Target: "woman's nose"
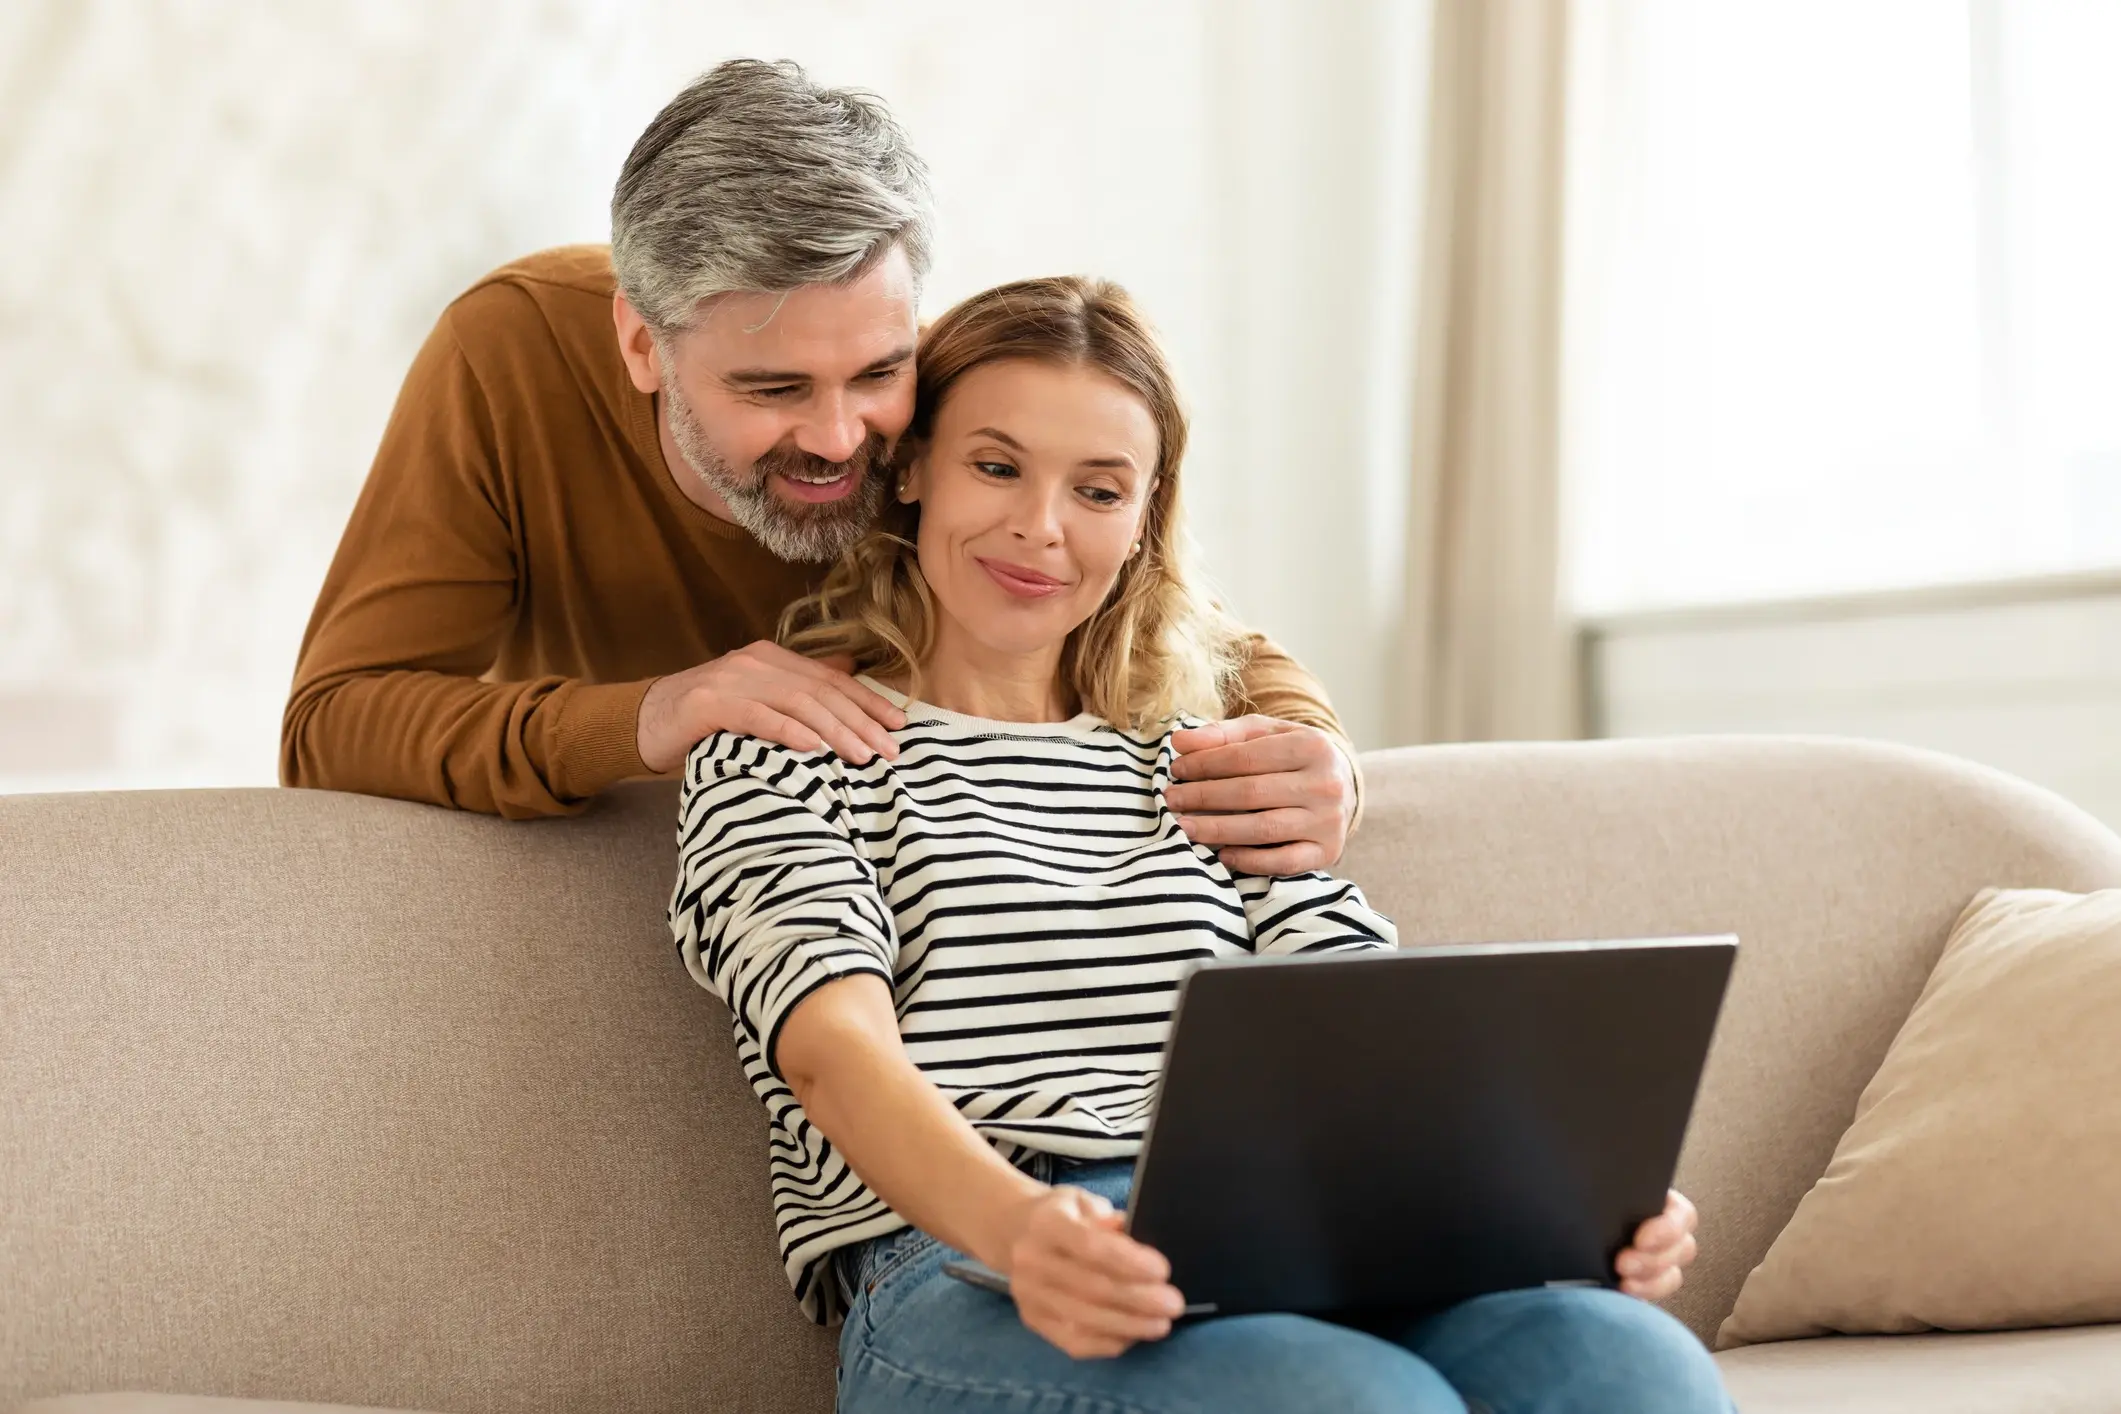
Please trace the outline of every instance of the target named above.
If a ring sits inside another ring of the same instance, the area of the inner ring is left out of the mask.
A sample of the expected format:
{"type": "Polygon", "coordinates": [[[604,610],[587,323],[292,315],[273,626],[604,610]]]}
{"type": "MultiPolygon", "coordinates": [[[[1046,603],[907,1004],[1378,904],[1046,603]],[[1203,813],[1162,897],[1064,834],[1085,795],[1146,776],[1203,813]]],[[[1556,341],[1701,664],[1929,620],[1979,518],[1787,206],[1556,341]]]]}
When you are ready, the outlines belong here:
{"type": "Polygon", "coordinates": [[[1018,498],[1011,528],[1017,538],[1041,544],[1053,544],[1062,539],[1059,494],[1035,486],[1025,488],[1025,494],[1018,498]]]}

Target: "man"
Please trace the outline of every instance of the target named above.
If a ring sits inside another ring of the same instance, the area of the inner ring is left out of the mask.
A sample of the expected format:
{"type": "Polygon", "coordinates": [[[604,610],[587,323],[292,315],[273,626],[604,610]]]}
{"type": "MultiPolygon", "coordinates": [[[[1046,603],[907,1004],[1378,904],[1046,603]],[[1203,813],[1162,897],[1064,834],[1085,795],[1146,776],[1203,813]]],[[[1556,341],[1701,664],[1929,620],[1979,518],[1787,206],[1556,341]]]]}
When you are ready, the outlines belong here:
{"type": "MultiPolygon", "coordinates": [[[[804,660],[771,642],[780,614],[878,514],[895,443],[913,414],[917,295],[930,262],[932,218],[925,171],[890,114],[870,96],[817,87],[795,65],[732,60],[693,83],[657,116],[629,154],[613,199],[613,244],[535,254],[490,274],[448,308],[415,360],[306,632],[282,731],[284,783],[403,797],[519,818],[568,813],[621,779],[673,772],[702,737],[725,728],[859,761],[894,753],[898,710],[835,667],[804,660]]],[[[1355,810],[1352,753],[1320,687],[1278,649],[1257,639],[1229,721],[1187,735],[1170,800],[1196,841],[1220,847],[1233,869],[1294,873],[1337,861],[1355,810]]]]}

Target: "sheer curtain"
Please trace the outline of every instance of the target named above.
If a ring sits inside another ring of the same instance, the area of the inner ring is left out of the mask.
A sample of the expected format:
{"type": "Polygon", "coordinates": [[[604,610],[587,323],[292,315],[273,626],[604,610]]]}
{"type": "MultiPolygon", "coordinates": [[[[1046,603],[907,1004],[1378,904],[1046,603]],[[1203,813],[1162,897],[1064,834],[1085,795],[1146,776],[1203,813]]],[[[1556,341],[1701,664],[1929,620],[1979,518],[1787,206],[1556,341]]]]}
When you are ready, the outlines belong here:
{"type": "Polygon", "coordinates": [[[1398,739],[1414,742],[1552,737],[1576,734],[1578,720],[1570,637],[1558,613],[1556,568],[1559,544],[1558,438],[1566,7],[1558,0],[1436,0],[1433,23],[1430,120],[1416,364],[1398,739]]]}

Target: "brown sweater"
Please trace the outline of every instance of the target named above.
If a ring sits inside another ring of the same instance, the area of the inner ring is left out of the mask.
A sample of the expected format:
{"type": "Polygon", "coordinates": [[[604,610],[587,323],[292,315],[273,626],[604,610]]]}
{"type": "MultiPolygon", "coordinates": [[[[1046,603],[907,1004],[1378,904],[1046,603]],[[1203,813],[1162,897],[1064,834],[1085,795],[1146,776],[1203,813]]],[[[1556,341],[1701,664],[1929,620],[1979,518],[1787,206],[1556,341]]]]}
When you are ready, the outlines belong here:
{"type": "MultiPolygon", "coordinates": [[[[620,357],[610,312],[614,281],[605,246],[577,246],[535,254],[487,275],[447,309],[412,365],[306,631],[283,724],[281,771],[285,784],[407,798],[520,818],[568,813],[620,779],[649,774],[636,747],[637,708],[651,681],[773,634],[783,608],[812,587],[823,566],[787,563],[683,496],[663,462],[653,398],[633,388],[620,357]]],[[[1319,685],[1277,648],[1258,638],[1232,714],[1257,711],[1344,735],[1319,685]]]]}

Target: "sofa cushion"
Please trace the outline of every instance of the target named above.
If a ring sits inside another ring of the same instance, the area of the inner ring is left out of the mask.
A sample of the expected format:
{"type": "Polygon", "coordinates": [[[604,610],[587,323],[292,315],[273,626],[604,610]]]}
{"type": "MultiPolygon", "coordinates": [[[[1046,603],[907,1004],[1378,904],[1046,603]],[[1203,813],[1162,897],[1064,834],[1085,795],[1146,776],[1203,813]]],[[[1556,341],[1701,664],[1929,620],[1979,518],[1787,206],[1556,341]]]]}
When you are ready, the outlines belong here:
{"type": "Polygon", "coordinates": [[[2121,889],[2081,895],[2041,890],[1986,890],[1963,913],[1928,983],[1869,1086],[1827,1169],[1748,1280],[1718,1339],[1725,1346],[1836,1333],[1991,1330],[2121,1321],[2121,1231],[2112,1202],[2121,1165],[2121,903],[2121,889]]]}
{"type": "Polygon", "coordinates": [[[2121,1407],[2121,1326],[1998,1333],[1816,1338],[1759,1345],[1723,1352],[1716,1357],[1736,1406],[1745,1414],[1900,1414],[1917,1409],[1925,1414],[2111,1414],[2121,1407]]]}

